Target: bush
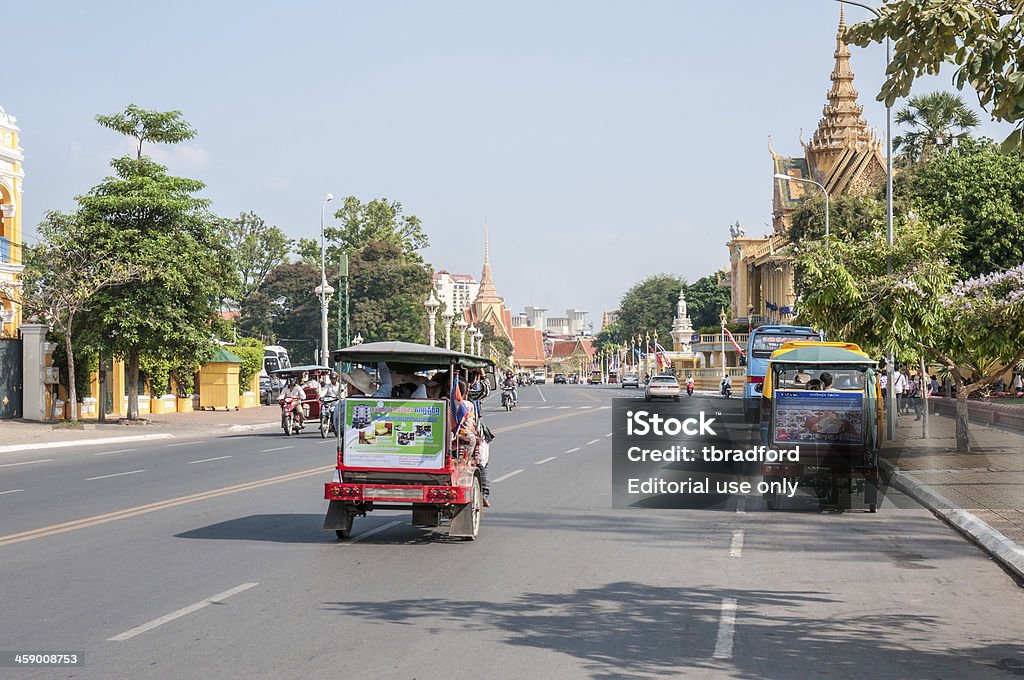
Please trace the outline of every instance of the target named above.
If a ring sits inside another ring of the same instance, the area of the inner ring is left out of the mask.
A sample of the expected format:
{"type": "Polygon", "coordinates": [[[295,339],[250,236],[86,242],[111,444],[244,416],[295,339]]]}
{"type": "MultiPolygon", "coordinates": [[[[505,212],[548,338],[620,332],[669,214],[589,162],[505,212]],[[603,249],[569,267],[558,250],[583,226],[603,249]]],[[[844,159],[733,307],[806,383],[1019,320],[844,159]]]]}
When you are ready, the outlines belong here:
{"type": "Polygon", "coordinates": [[[264,354],[263,344],[260,340],[253,338],[241,338],[237,345],[224,347],[242,360],[239,375],[239,389],[240,395],[249,390],[253,378],[262,370],[264,354]]]}

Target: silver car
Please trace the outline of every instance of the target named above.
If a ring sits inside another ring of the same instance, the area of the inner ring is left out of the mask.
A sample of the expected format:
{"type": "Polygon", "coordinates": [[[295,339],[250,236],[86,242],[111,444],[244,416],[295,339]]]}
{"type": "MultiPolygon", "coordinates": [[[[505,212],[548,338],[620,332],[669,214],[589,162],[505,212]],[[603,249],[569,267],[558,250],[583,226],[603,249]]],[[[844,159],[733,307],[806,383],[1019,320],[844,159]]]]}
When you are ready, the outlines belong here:
{"type": "Polygon", "coordinates": [[[653,376],[647,384],[645,391],[645,401],[650,401],[653,399],[672,399],[679,402],[681,390],[678,380],[673,376],[653,376]]]}
{"type": "Polygon", "coordinates": [[[621,388],[632,387],[639,388],[639,376],[634,373],[628,373],[623,376],[621,384],[621,388]]]}

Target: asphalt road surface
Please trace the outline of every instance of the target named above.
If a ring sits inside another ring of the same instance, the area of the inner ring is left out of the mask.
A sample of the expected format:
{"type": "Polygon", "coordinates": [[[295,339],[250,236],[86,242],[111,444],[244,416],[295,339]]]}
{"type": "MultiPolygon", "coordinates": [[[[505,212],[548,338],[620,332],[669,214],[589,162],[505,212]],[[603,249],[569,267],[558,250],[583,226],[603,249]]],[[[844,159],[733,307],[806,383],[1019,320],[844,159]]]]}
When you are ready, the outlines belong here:
{"type": "MultiPolygon", "coordinates": [[[[16,453],[0,455],[0,651],[76,651],[84,654],[84,666],[69,668],[0,668],[0,678],[371,678],[431,680],[553,678],[1007,678],[1024,674],[1024,593],[985,555],[913,502],[890,492],[877,514],[820,511],[809,499],[795,499],[784,512],[765,512],[758,497],[736,498],[714,510],[611,510],[611,400],[640,394],[612,386],[547,385],[521,388],[521,408],[506,414],[489,401],[486,420],[498,436],[491,448],[492,508],[485,512],[479,540],[467,543],[409,525],[407,513],[378,511],[356,521],[351,541],[323,531],[322,483],[331,479],[336,449],[313,432],[288,439],[275,429],[248,435],[16,453]]],[[[698,395],[711,409],[739,409],[739,401],[698,395]]]]}

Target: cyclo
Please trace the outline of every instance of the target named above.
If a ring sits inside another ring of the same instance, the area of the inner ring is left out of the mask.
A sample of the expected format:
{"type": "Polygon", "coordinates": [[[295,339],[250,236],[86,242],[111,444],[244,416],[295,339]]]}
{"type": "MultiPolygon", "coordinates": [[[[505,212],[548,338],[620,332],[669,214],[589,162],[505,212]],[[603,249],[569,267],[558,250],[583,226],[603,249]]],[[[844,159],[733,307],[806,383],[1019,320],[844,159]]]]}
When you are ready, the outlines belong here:
{"type": "Polygon", "coordinates": [[[883,415],[880,386],[876,372],[877,362],[852,343],[807,341],[792,341],[784,344],[771,355],[761,393],[761,443],[770,449],[789,450],[799,447],[799,462],[766,462],[761,465],[763,480],[771,485],[763,497],[769,510],[776,510],[779,503],[778,482],[788,480],[813,489],[821,507],[851,508],[853,495],[861,495],[870,512],[877,512],[879,469],[878,461],[879,435],[883,415]]]}
{"type": "Polygon", "coordinates": [[[343,539],[350,537],[354,519],[374,510],[411,510],[413,526],[439,527],[443,519],[451,520],[448,535],[473,540],[478,535],[483,504],[482,462],[473,448],[459,437],[453,412],[459,413],[459,399],[467,399],[459,387],[453,391],[452,377],[465,379],[467,369],[486,369],[490,387],[495,388],[492,360],[432,346],[401,342],[378,342],[353,346],[334,352],[335,362],[374,368],[385,361],[389,371],[408,375],[437,370],[427,384],[434,398],[349,396],[340,401],[336,472],[333,481],[325,484],[324,497],[330,502],[323,527],[343,539]]]}
{"type": "MultiPolygon", "coordinates": [[[[331,369],[325,366],[315,365],[305,365],[285,368],[272,371],[271,375],[277,377],[285,384],[292,378],[301,381],[303,377],[317,379],[331,373],[331,369]]],[[[302,408],[303,422],[309,422],[311,418],[315,420],[321,420],[321,406],[318,388],[310,387],[300,383],[306,397],[295,407],[302,408]]],[[[298,431],[291,422],[292,415],[289,410],[282,408],[282,421],[281,425],[286,435],[290,435],[298,431]]]]}

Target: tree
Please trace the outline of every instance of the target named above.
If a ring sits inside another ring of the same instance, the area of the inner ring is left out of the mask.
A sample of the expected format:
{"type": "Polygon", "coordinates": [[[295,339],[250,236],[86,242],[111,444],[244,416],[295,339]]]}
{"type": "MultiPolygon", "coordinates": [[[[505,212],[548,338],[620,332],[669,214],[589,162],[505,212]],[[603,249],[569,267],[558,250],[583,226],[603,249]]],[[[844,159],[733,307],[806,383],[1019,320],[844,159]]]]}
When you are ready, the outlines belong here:
{"type": "Polygon", "coordinates": [[[653,335],[656,330],[661,345],[671,344],[670,330],[676,313],[679,292],[685,285],[685,280],[669,274],[658,274],[649,277],[636,284],[625,293],[620,302],[618,324],[624,335],[647,334],[653,335]]]}
{"type": "Polygon", "coordinates": [[[965,247],[953,261],[968,278],[1013,267],[1024,260],[1024,156],[1000,154],[991,142],[969,140],[948,153],[941,154],[898,175],[895,196],[901,196],[899,208],[905,213],[913,212],[926,221],[934,224],[955,223],[961,226],[965,247]]]}
{"type": "Polygon", "coordinates": [[[350,257],[349,268],[350,307],[352,329],[359,332],[367,341],[401,340],[411,342],[425,342],[427,331],[426,314],[423,305],[432,288],[431,272],[421,264],[407,260],[400,245],[386,241],[370,241],[350,257]]]}
{"type": "Polygon", "coordinates": [[[713,325],[719,328],[721,310],[726,310],[727,315],[731,307],[731,289],[720,284],[725,272],[718,272],[711,275],[702,277],[692,284],[686,285],[686,294],[687,310],[693,324],[694,328],[713,325]]]}
{"type": "Polygon", "coordinates": [[[241,213],[238,218],[225,222],[227,245],[232,255],[240,283],[237,299],[240,304],[255,292],[274,268],[285,262],[292,243],[279,227],[268,224],[260,217],[251,211],[247,213],[241,213]]]}
{"type": "MultiPolygon", "coordinates": [[[[402,203],[384,198],[372,200],[363,205],[356,196],[349,196],[343,200],[343,206],[333,215],[342,222],[339,226],[327,226],[324,230],[327,247],[326,260],[337,264],[343,252],[348,252],[350,256],[366,247],[370,242],[384,242],[398,246],[406,261],[423,263],[418,251],[426,248],[429,242],[419,218],[414,215],[403,215],[402,203]]],[[[309,262],[320,263],[320,243],[312,239],[300,239],[297,253],[309,262]]]]}
{"type": "Polygon", "coordinates": [[[481,343],[483,355],[489,357],[492,351],[497,358],[496,362],[498,366],[510,364],[509,359],[512,357],[514,349],[512,343],[504,335],[498,334],[492,324],[488,322],[481,322],[478,327],[483,337],[481,343]]]}
{"type": "Polygon", "coordinates": [[[1021,29],[1024,7],[1018,0],[892,0],[881,8],[881,17],[852,26],[845,35],[848,42],[863,47],[872,42],[881,42],[887,37],[894,41],[894,53],[878,98],[890,106],[899,98],[908,95],[916,78],[923,75],[936,75],[944,62],[950,61],[958,66],[953,78],[953,85],[961,91],[967,84],[977,92],[979,105],[996,119],[1016,124],[1016,128],[1003,143],[1002,150],[1006,153],[1020,149],[1024,127],[1024,39],[1021,29]]]}
{"type": "Polygon", "coordinates": [[[162,113],[142,110],[131,104],[123,114],[96,117],[100,124],[137,139],[138,156],[117,158],[110,162],[115,174],[77,199],[84,221],[105,227],[95,238],[94,245],[101,248],[117,244],[122,262],[147,268],[147,279],[109,287],[98,295],[89,318],[104,346],[127,359],[128,419],[138,419],[138,381],[140,356],[143,352],[181,364],[190,364],[212,353],[211,339],[219,332],[218,302],[236,286],[231,257],[216,218],[208,212],[208,201],[194,195],[205,187],[200,181],[168,175],[167,169],[142,154],[143,141],[174,143],[193,137],[195,133],[176,111],[162,113]]]}
{"type": "Polygon", "coordinates": [[[313,291],[320,281],[319,270],[306,262],[280,264],[272,270],[255,293],[243,300],[240,311],[239,332],[258,337],[265,342],[281,343],[288,346],[293,363],[313,363],[313,348],[317,346],[320,335],[320,303],[313,291]]]}
{"type": "Polygon", "coordinates": [[[910,98],[907,106],[898,111],[895,122],[911,129],[893,139],[894,150],[902,150],[902,155],[907,164],[913,164],[930,157],[935,153],[952,149],[961,141],[970,137],[970,132],[980,124],[977,114],[969,108],[959,95],[943,91],[935,92],[910,98]]]}
{"type": "Polygon", "coordinates": [[[69,413],[72,421],[78,419],[75,359],[73,343],[78,315],[86,311],[98,294],[110,287],[140,280],[146,275],[146,269],[136,263],[125,262],[119,257],[123,244],[117,244],[117,238],[105,241],[92,238],[101,228],[84,220],[80,214],[48,212],[38,228],[41,243],[27,249],[24,277],[24,303],[30,314],[37,314],[46,320],[57,334],[63,337],[67,365],[69,413]]]}

